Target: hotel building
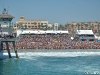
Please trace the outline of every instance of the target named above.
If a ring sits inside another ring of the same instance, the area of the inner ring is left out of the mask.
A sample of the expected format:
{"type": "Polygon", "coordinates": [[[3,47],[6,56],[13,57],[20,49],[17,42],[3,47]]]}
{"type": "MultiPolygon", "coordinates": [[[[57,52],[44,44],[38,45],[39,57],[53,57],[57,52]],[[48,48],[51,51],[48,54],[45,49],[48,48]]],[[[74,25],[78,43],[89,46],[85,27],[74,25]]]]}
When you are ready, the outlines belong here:
{"type": "Polygon", "coordinates": [[[44,20],[27,20],[23,17],[25,16],[20,16],[20,20],[16,21],[16,25],[15,23],[13,28],[16,30],[17,29],[22,29],[20,28],[27,29],[35,29],[40,28],[40,29],[47,26],[48,25],[48,21],[44,20]]]}
{"type": "Polygon", "coordinates": [[[95,33],[100,33],[100,22],[68,22],[66,25],[67,29],[69,32],[70,33],[76,33],[77,30],[91,30],[95,33]]]}

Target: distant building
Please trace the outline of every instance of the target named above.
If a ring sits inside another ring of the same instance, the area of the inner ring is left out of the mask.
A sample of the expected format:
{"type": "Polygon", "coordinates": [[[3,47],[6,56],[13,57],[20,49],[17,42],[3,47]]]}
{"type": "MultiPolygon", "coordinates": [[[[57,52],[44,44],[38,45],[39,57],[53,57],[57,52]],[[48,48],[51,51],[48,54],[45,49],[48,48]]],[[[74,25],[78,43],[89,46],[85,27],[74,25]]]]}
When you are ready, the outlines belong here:
{"type": "Polygon", "coordinates": [[[54,30],[58,30],[58,23],[54,23],[54,30]]]}
{"type": "Polygon", "coordinates": [[[9,34],[13,31],[11,31],[11,26],[12,28],[11,22],[14,17],[12,15],[8,14],[7,10],[5,9],[7,8],[4,8],[2,14],[0,14],[0,34],[9,34]]]}
{"type": "Polygon", "coordinates": [[[48,26],[50,29],[51,30],[58,30],[58,23],[53,23],[55,24],[48,24],[48,26]]]}
{"type": "Polygon", "coordinates": [[[68,22],[66,25],[67,29],[69,32],[70,33],[74,33],[78,30],[91,30],[95,33],[100,33],[100,27],[99,29],[100,25],[100,22],[68,22]]]}
{"type": "Polygon", "coordinates": [[[34,29],[41,28],[47,25],[48,25],[48,21],[44,20],[26,20],[23,15],[22,17],[21,15],[20,20],[16,21],[16,24],[14,25],[14,29],[22,29],[20,28],[27,29],[34,29]]]}
{"type": "Polygon", "coordinates": [[[48,24],[48,26],[51,30],[53,26],[53,24],[48,24]]]}

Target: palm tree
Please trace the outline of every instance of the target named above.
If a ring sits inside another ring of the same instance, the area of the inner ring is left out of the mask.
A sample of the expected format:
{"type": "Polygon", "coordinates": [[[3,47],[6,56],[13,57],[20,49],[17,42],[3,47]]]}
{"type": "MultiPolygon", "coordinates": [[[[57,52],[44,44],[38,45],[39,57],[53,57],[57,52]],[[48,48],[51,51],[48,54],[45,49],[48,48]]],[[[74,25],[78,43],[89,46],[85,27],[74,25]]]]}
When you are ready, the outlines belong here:
{"type": "Polygon", "coordinates": [[[45,25],[45,30],[47,30],[48,26],[49,25],[45,25]]]}
{"type": "Polygon", "coordinates": [[[39,30],[41,27],[40,23],[38,26],[39,30]]]}
{"type": "Polygon", "coordinates": [[[65,26],[66,30],[68,26],[67,25],[66,23],[65,26]]]}
{"type": "Polygon", "coordinates": [[[16,27],[16,24],[14,24],[14,27],[16,27]]]}
{"type": "Polygon", "coordinates": [[[20,24],[22,29],[24,28],[23,24],[20,24]]]}
{"type": "MultiPolygon", "coordinates": [[[[37,24],[35,21],[34,24],[36,26],[37,24]]],[[[35,28],[36,28],[36,27],[35,27],[35,28]]]]}
{"type": "Polygon", "coordinates": [[[71,31],[72,29],[72,34],[74,34],[74,25],[72,23],[71,27],[72,27],[71,31]]]}
{"type": "Polygon", "coordinates": [[[80,30],[86,29],[87,25],[86,23],[85,25],[83,21],[80,26],[82,26],[80,28],[82,29],[80,30]]]}
{"type": "Polygon", "coordinates": [[[69,24],[65,24],[65,27],[68,31],[69,25],[69,24]]]}
{"type": "Polygon", "coordinates": [[[20,29],[20,25],[18,23],[17,25],[18,29],[20,29]]]}
{"type": "Polygon", "coordinates": [[[27,25],[25,25],[25,29],[27,29],[27,25]]]}
{"type": "Polygon", "coordinates": [[[62,25],[62,30],[65,30],[66,29],[64,25],[62,25]]]}
{"type": "Polygon", "coordinates": [[[61,23],[58,28],[60,30],[62,30],[63,25],[62,27],[61,23]]]}
{"type": "Polygon", "coordinates": [[[53,24],[51,29],[54,30],[54,24],[53,24]]]}
{"type": "Polygon", "coordinates": [[[51,28],[49,27],[46,29],[51,30],[51,28]]]}
{"type": "Polygon", "coordinates": [[[91,30],[93,31],[94,27],[93,23],[91,26],[91,30]]]}
{"type": "Polygon", "coordinates": [[[42,22],[41,24],[42,30],[44,30],[44,26],[42,22]]]}
{"type": "Polygon", "coordinates": [[[84,24],[85,26],[86,31],[88,27],[88,24],[84,24]]]}
{"type": "Polygon", "coordinates": [[[80,24],[78,23],[77,22],[78,30],[80,30],[80,24]]]}
{"type": "Polygon", "coordinates": [[[82,26],[84,26],[84,23],[81,23],[80,26],[80,30],[82,30],[82,26]]]}

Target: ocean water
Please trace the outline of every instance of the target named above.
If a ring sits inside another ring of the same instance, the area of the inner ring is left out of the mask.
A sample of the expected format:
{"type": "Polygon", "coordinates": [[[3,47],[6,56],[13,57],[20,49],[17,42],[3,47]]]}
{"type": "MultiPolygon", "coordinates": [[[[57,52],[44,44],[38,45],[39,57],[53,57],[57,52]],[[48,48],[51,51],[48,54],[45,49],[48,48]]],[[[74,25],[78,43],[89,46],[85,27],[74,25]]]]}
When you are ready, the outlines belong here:
{"type": "Polygon", "coordinates": [[[100,75],[100,50],[20,50],[18,51],[19,59],[15,58],[15,54],[12,50],[11,54],[13,58],[9,59],[8,60],[8,56],[7,52],[4,52],[3,55],[3,59],[0,59],[0,75],[100,75]]]}

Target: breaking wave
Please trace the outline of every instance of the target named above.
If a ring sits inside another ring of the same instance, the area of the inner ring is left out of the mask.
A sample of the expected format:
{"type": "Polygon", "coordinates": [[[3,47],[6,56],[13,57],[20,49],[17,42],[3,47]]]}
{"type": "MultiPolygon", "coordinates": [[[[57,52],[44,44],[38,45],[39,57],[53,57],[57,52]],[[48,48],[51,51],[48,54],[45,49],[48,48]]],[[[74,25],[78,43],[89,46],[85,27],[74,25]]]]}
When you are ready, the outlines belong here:
{"type": "MultiPolygon", "coordinates": [[[[22,52],[18,53],[19,57],[20,58],[24,58],[37,57],[45,56],[46,57],[71,57],[84,56],[96,56],[100,55],[100,52],[63,52],[59,51],[61,52],[22,52]]],[[[3,53],[3,56],[8,56],[8,53],[3,53]]],[[[11,53],[12,56],[15,56],[15,53],[11,53]]]]}

